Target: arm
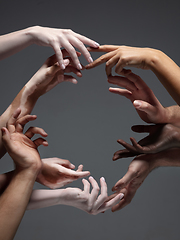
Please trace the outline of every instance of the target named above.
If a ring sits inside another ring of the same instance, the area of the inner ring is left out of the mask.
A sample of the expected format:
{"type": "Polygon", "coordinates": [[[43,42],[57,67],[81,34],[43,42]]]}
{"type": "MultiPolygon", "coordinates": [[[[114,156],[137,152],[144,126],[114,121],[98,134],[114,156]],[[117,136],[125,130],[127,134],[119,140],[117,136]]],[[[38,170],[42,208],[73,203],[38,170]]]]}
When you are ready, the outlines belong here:
{"type": "Polygon", "coordinates": [[[40,134],[44,137],[47,136],[43,129],[33,127],[29,128],[24,136],[23,131],[24,126],[27,122],[35,119],[37,117],[28,115],[18,120],[17,119],[20,113],[20,109],[17,109],[12,117],[7,124],[7,128],[2,128],[2,136],[3,142],[9,154],[13,160],[15,164],[15,170],[12,178],[8,186],[4,192],[0,197],[0,239],[5,240],[3,239],[9,240],[13,239],[19,225],[26,209],[33,187],[36,178],[41,168],[41,162],[37,147],[41,145],[47,146],[47,142],[43,138],[39,138],[33,141],[29,140],[36,134],[40,134]]]}
{"type": "Polygon", "coordinates": [[[82,180],[84,186],[83,190],[76,188],[71,188],[52,190],[34,190],[31,196],[30,201],[28,205],[28,209],[33,209],[47,207],[55,205],[66,205],[75,207],[84,211],[90,214],[95,215],[101,212],[103,212],[110,208],[119,202],[119,200],[123,198],[123,194],[117,194],[117,196],[111,200],[106,202],[107,198],[107,185],[103,177],[100,179],[101,189],[101,194],[98,196],[100,190],[98,185],[96,181],[93,177],[89,177],[89,182],[85,179],[82,180]],[[91,182],[92,188],[91,193],[90,190],[90,184],[91,182]]]}
{"type": "Polygon", "coordinates": [[[166,89],[177,103],[179,106],[180,102],[180,69],[178,65],[174,61],[161,51],[155,49],[147,48],[140,48],[124,46],[117,46],[105,45],[100,47],[97,51],[108,52],[108,53],[95,60],[95,61],[87,66],[85,67],[88,69],[92,68],[106,62],[106,70],[107,76],[110,76],[112,68],[116,65],[115,70],[116,73],[121,75],[121,71],[122,71],[124,67],[130,66],[131,67],[135,67],[143,69],[148,69],[152,70],[166,89]]]}
{"type": "Polygon", "coordinates": [[[148,175],[152,170],[158,167],[166,166],[170,166],[179,167],[180,165],[180,158],[179,160],[180,149],[174,149],[176,148],[172,149],[153,154],[141,155],[137,156],[130,164],[127,172],[122,179],[119,180],[114,186],[112,190],[117,192],[111,196],[110,196],[109,200],[116,196],[119,192],[119,191],[124,194],[124,199],[123,197],[122,201],[112,208],[113,212],[121,209],[127,205],[131,202],[137,190],[141,185],[148,175]]]}
{"type": "Polygon", "coordinates": [[[45,46],[52,47],[54,50],[61,69],[65,69],[65,65],[63,59],[63,55],[60,48],[64,47],[70,55],[75,65],[78,69],[82,68],[75,50],[74,47],[79,49],[85,57],[88,62],[92,62],[93,61],[90,54],[87,50],[84,44],[86,44],[94,48],[98,48],[99,44],[92,40],[74,32],[71,30],[50,28],[46,27],[34,26],[35,27],[30,27],[23,30],[18,31],[4,35],[0,36],[0,60],[1,60],[10,56],[33,44],[36,44],[41,46],[45,46]]]}
{"type": "MultiPolygon", "coordinates": [[[[73,77],[69,75],[65,75],[64,73],[68,73],[71,72],[75,73],[78,77],[82,76],[81,72],[74,67],[71,63],[69,65],[69,61],[72,61],[67,59],[65,63],[67,65],[68,65],[65,70],[61,70],[58,65],[57,62],[55,55],[54,55],[49,58],[46,61],[42,66],[26,84],[13,101],[4,113],[1,115],[0,120],[0,128],[5,127],[9,119],[15,110],[19,107],[21,108],[21,112],[20,117],[24,116],[25,115],[30,114],[38,98],[53,88],[58,84],[64,81],[68,81],[73,83],[76,84],[77,80],[73,77]]],[[[2,143],[1,138],[1,131],[0,134],[0,158],[4,155],[6,151],[2,143]]],[[[68,54],[64,49],[63,51],[64,57],[68,55],[68,54]]]]}

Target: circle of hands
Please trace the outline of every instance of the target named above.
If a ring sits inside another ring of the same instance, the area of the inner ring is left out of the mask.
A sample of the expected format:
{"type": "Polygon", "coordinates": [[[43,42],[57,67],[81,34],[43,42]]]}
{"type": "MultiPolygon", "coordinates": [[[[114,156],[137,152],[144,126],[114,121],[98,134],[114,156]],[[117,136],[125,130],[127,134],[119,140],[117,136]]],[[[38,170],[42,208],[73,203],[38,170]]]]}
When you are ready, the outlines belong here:
{"type": "MultiPolygon", "coordinates": [[[[136,156],[130,164],[127,172],[111,189],[115,192],[109,197],[107,193],[107,185],[103,176],[100,180],[100,187],[94,178],[90,176],[89,181],[83,178],[91,174],[89,171],[83,171],[83,165],[79,165],[76,171],[74,165],[67,160],[56,158],[41,159],[38,150],[39,145],[48,146],[47,141],[43,138],[47,137],[47,133],[42,129],[38,127],[31,127],[23,134],[24,127],[27,123],[36,119],[36,115],[28,115],[21,117],[21,108],[16,110],[8,122],[6,127],[2,127],[2,137],[3,143],[7,151],[14,161],[16,172],[22,168],[35,167],[40,166],[36,181],[52,189],[63,187],[68,184],[82,177],[83,189],[75,188],[68,188],[64,189],[64,199],[61,203],[79,208],[91,214],[97,214],[111,208],[112,212],[121,209],[131,202],[137,190],[151,171],[156,168],[161,160],[177,154],[179,143],[180,130],[178,125],[174,124],[162,123],[165,113],[165,109],[157,99],[152,91],[141,78],[130,70],[123,68],[128,65],[146,69],[148,68],[139,60],[131,62],[128,56],[132,54],[132,49],[129,47],[108,46],[104,45],[96,49],[89,48],[88,51],[108,52],[83,68],[90,69],[106,62],[106,71],[109,83],[118,86],[118,88],[110,87],[109,92],[118,94],[127,98],[132,102],[141,119],[147,123],[153,123],[150,125],[137,125],[132,127],[132,130],[137,133],[149,133],[146,137],[137,142],[134,138],[130,138],[132,145],[118,138],[118,143],[125,148],[114,153],[113,160],[136,156]],[[118,75],[114,76],[110,73],[115,65],[115,71],[118,75]],[[41,137],[34,140],[31,138],[36,134],[40,134],[41,137]]],[[[30,80],[30,84],[36,81],[38,86],[37,91],[40,96],[53,88],[60,83],[66,81],[76,84],[77,82],[76,78],[65,73],[73,73],[78,77],[82,76],[81,70],[78,69],[65,49],[61,51],[64,61],[65,69],[60,68],[59,64],[55,55],[50,57],[30,80]]],[[[77,57],[82,54],[77,52],[77,57]]]]}

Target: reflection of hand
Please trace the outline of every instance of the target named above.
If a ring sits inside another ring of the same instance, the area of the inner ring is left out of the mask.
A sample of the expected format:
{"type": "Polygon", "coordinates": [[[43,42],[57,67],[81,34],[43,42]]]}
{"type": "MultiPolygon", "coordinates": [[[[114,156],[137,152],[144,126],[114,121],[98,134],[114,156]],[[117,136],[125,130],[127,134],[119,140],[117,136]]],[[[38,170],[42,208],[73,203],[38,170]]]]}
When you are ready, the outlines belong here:
{"type": "Polygon", "coordinates": [[[97,66],[101,64],[106,62],[106,72],[107,76],[111,75],[112,68],[116,65],[115,70],[116,74],[120,74],[124,67],[130,66],[131,67],[135,67],[145,69],[149,69],[148,61],[153,52],[158,50],[156,50],[148,48],[141,48],[125,46],[124,46],[102,45],[104,46],[101,46],[97,49],[89,49],[90,51],[105,52],[109,52],[97,59],[92,63],[91,63],[85,67],[89,69],[97,66]]]}
{"type": "Polygon", "coordinates": [[[80,178],[88,176],[91,173],[88,171],[83,171],[83,165],[80,165],[76,171],[72,170],[73,169],[76,167],[67,160],[62,159],[58,158],[48,158],[46,159],[42,159],[42,169],[38,176],[36,181],[48,187],[53,189],[55,188],[59,188],[76,180],[80,178]]]}
{"type": "Polygon", "coordinates": [[[113,155],[113,160],[116,160],[123,157],[128,157],[138,155],[141,153],[155,153],[171,148],[180,147],[180,128],[175,126],[171,124],[159,124],[155,125],[137,125],[132,127],[132,130],[139,133],[143,133],[148,132],[149,134],[148,136],[142,139],[137,143],[135,139],[134,138],[130,138],[132,145],[131,145],[127,143],[121,139],[118,140],[118,144],[119,143],[126,148],[126,149],[115,152],[114,157],[113,155]],[[129,156],[128,154],[129,151],[129,156]]]}
{"type": "Polygon", "coordinates": [[[56,54],[57,59],[60,65],[61,69],[65,69],[65,67],[63,59],[63,55],[61,51],[61,47],[65,48],[70,55],[74,63],[78,69],[81,69],[81,65],[75,50],[74,47],[80,50],[80,52],[84,55],[86,59],[89,63],[93,61],[90,54],[84,45],[85,44],[86,44],[94,48],[98,48],[99,44],[92,40],[88,38],[76,33],[69,29],[60,29],[50,28],[37,26],[35,27],[31,27],[29,33],[31,37],[32,35],[33,41],[34,43],[39,45],[44,46],[52,47],[54,50],[56,54]]]}
{"type": "Polygon", "coordinates": [[[126,89],[116,88],[109,88],[110,92],[118,94],[127,98],[132,102],[142,120],[148,123],[161,123],[165,122],[167,117],[166,114],[166,108],[163,107],[155,96],[151,89],[147,86],[145,82],[137,75],[136,75],[129,70],[124,70],[120,73],[124,76],[109,76],[108,81],[109,83],[117,85],[120,87],[122,87],[126,89]]]}
{"type": "Polygon", "coordinates": [[[98,197],[99,191],[99,187],[97,183],[93,177],[89,177],[89,180],[92,186],[92,190],[90,194],[90,186],[89,182],[85,179],[82,180],[82,181],[84,185],[84,190],[83,190],[76,188],[68,188],[64,189],[65,192],[64,197],[63,204],[73,206],[82,210],[85,211],[90,214],[95,215],[101,212],[103,212],[107,210],[116,204],[123,198],[123,194],[116,194],[118,195],[109,201],[106,201],[108,196],[107,193],[107,185],[103,177],[100,179],[101,189],[101,193],[98,197]]]}
{"type": "Polygon", "coordinates": [[[10,119],[7,124],[7,128],[3,127],[2,130],[2,137],[3,143],[10,156],[11,156],[14,161],[16,168],[23,169],[33,166],[38,167],[36,166],[41,165],[41,162],[39,154],[37,148],[40,144],[41,145],[47,146],[49,144],[42,138],[37,138],[36,140],[32,141],[31,139],[35,134],[39,134],[44,137],[48,135],[47,134],[43,129],[36,127],[31,127],[27,130],[25,134],[23,134],[23,130],[26,123],[28,123],[28,122],[36,119],[36,115],[27,115],[21,118],[17,119],[20,114],[21,110],[19,109],[18,108],[10,119]]]}

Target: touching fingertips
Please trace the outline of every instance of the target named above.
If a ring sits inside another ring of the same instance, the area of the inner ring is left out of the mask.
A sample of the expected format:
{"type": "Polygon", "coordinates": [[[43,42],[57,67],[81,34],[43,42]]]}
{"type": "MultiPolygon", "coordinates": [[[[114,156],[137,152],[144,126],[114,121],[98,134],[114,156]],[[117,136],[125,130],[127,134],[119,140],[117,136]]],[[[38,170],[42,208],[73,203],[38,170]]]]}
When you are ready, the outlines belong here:
{"type": "Polygon", "coordinates": [[[82,68],[81,64],[80,63],[77,65],[77,69],[81,70],[82,68]]]}
{"type": "Polygon", "coordinates": [[[101,177],[101,180],[105,182],[105,178],[103,177],[101,177]]]}
{"type": "Polygon", "coordinates": [[[101,45],[99,43],[95,42],[94,41],[94,45],[95,47],[99,47],[101,45]]]}
{"type": "Polygon", "coordinates": [[[93,61],[92,57],[89,57],[88,60],[89,63],[92,63],[93,61]]]}

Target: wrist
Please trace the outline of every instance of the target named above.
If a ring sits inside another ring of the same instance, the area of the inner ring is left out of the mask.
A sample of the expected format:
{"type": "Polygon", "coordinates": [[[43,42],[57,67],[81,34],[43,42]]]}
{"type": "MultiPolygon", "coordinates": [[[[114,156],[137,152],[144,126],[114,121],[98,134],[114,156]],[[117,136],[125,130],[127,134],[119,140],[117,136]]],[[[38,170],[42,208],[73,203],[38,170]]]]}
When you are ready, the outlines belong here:
{"type": "Polygon", "coordinates": [[[148,48],[147,47],[148,54],[145,56],[147,56],[146,63],[149,69],[151,69],[153,71],[155,68],[156,70],[156,67],[158,64],[160,60],[162,52],[159,50],[148,48]]]}
{"type": "Polygon", "coordinates": [[[38,26],[31,26],[33,27],[26,28],[26,34],[28,37],[31,44],[35,44],[36,42],[37,36],[36,38],[38,30],[40,27],[38,26]]]}

